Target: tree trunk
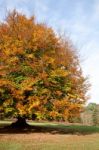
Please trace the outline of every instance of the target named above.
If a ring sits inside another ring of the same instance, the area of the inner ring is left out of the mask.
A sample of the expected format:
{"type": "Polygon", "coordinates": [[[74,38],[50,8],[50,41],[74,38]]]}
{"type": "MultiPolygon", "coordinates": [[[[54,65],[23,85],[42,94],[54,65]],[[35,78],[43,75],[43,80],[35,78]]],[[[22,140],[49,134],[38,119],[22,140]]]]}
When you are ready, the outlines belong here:
{"type": "Polygon", "coordinates": [[[23,117],[19,117],[21,116],[17,117],[17,121],[11,124],[11,127],[14,128],[26,128],[30,126],[26,123],[26,119],[23,117]]]}

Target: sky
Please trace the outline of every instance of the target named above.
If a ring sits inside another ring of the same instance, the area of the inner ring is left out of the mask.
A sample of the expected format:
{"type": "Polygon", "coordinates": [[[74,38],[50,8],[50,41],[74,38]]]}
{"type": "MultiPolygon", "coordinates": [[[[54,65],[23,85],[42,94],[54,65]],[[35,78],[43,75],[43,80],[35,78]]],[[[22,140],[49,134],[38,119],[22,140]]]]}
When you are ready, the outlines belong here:
{"type": "Polygon", "coordinates": [[[84,75],[89,76],[89,82],[91,83],[91,87],[89,92],[90,96],[90,100],[87,102],[91,102],[98,103],[99,105],[99,53],[99,4],[99,0],[0,0],[0,21],[4,20],[7,13],[10,10],[16,9],[17,11],[21,12],[29,17],[29,16],[34,15],[36,16],[37,21],[46,23],[47,24],[52,27],[55,31],[56,32],[64,34],[71,39],[74,45],[79,52],[81,56],[81,64],[84,74],[84,75]]]}

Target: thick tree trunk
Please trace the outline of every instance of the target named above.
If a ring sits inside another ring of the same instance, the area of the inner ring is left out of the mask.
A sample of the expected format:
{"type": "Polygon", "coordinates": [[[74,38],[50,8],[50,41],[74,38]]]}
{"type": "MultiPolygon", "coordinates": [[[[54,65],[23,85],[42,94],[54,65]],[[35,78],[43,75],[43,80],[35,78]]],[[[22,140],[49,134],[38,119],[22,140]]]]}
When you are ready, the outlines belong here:
{"type": "Polygon", "coordinates": [[[26,119],[23,117],[19,117],[21,116],[17,117],[17,121],[11,124],[11,127],[16,128],[25,128],[30,126],[26,123],[26,119]]]}

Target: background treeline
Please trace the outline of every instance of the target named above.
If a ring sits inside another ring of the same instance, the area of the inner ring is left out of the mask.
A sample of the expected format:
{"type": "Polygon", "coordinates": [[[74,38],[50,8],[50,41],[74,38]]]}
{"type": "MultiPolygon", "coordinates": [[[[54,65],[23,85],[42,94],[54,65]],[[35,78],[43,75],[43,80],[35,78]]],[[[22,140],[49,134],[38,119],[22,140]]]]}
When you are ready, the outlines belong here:
{"type": "Polygon", "coordinates": [[[90,125],[99,125],[99,104],[93,103],[89,103],[88,106],[86,106],[84,111],[81,115],[81,120],[83,124],[90,125]]]}
{"type": "Polygon", "coordinates": [[[99,125],[99,104],[93,103],[89,103],[84,109],[80,115],[79,117],[72,118],[72,120],[70,120],[70,122],[75,123],[80,123],[86,125],[96,125],[94,126],[99,125]]]}

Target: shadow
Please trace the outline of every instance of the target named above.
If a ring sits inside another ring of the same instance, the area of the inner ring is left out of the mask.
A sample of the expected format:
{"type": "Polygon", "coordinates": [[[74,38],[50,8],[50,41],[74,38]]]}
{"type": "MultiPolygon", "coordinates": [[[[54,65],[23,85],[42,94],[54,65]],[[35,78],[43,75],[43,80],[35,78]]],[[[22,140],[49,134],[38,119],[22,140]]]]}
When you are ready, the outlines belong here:
{"type": "Polygon", "coordinates": [[[13,134],[12,133],[18,134],[23,133],[23,134],[30,133],[44,133],[59,134],[67,134],[68,132],[58,128],[49,127],[45,127],[44,125],[44,127],[40,126],[35,126],[31,125],[33,126],[29,125],[28,127],[24,128],[13,128],[9,126],[7,126],[0,128],[0,133],[5,134],[11,134],[9,133],[13,134]]]}
{"type": "MultiPolygon", "coordinates": [[[[97,133],[96,127],[95,129],[94,127],[94,130],[87,126],[82,128],[81,129],[78,125],[78,128],[75,126],[57,125],[53,126],[49,125],[48,126],[44,125],[46,126],[38,125],[28,125],[27,127],[21,128],[14,128],[10,125],[8,126],[1,126],[0,129],[0,133],[2,137],[2,134],[21,134],[19,133],[23,134],[36,133],[43,133],[58,134],[71,134],[80,135],[78,136],[82,135],[86,135],[90,134],[97,133]]],[[[99,131],[99,127],[98,129],[99,131]]],[[[98,134],[99,132],[98,130],[98,134]]]]}

